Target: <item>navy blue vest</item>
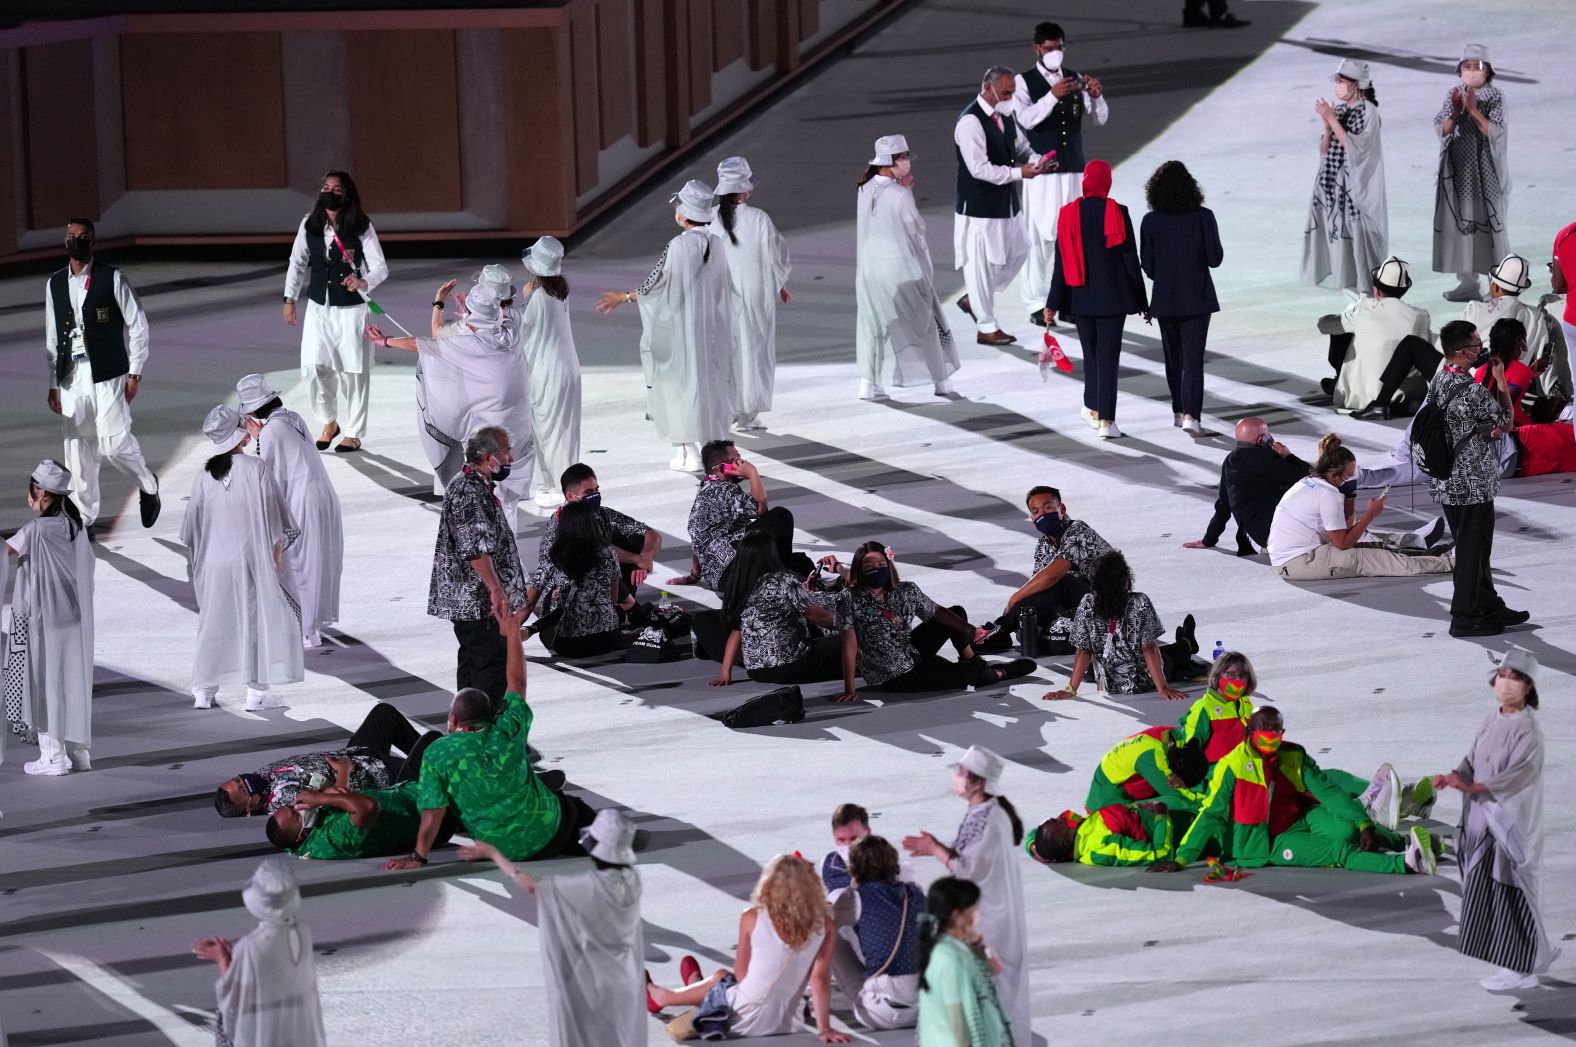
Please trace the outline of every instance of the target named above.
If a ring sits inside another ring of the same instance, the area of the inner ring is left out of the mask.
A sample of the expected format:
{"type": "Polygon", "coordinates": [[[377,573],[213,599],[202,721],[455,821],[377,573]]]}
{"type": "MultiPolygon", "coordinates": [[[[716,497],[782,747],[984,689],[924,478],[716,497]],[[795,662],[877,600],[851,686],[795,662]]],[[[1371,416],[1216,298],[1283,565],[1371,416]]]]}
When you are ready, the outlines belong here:
{"type": "MultiPolygon", "coordinates": [[[[114,293],[116,268],[95,259],[81,309],[83,339],[94,382],[106,381],[129,373],[129,357],[124,338],[125,322],[114,293]]],[[[71,335],[77,320],[70,301],[69,285],[70,269],[69,265],[51,275],[49,285],[56,331],[56,379],[63,384],[70,376],[72,347],[71,335]]]]}
{"type": "MultiPolygon", "coordinates": [[[[1018,214],[1021,208],[1020,200],[1021,182],[1015,180],[1004,185],[998,185],[976,179],[968,170],[961,151],[955,143],[954,148],[958,172],[954,213],[983,218],[1009,218],[1018,214]]],[[[1000,114],[1004,129],[999,129],[993,119],[983,111],[976,100],[960,114],[959,121],[972,118],[978,121],[984,130],[988,159],[991,164],[1010,167],[1017,166],[1014,147],[1016,135],[1014,119],[1010,115],[1000,114]]]]}
{"type": "MultiPolygon", "coordinates": [[[[355,271],[345,260],[338,247],[326,242],[321,230],[315,235],[308,226],[306,233],[309,252],[309,276],[308,295],[311,300],[321,305],[338,306],[361,305],[363,300],[358,293],[344,287],[342,281],[355,271]]],[[[360,237],[340,231],[339,238],[356,262],[362,262],[360,237]]]]}
{"type": "MultiPolygon", "coordinates": [[[[1053,109],[1041,123],[1033,127],[1025,127],[1025,136],[1036,153],[1045,154],[1054,150],[1058,173],[1081,173],[1086,165],[1081,136],[1081,121],[1085,111],[1082,90],[1074,90],[1059,100],[1053,109]]],[[[1050,92],[1051,86],[1037,64],[1022,76],[1032,102],[1037,102],[1050,92]]],[[[1062,70],[1065,77],[1074,78],[1079,75],[1073,70],[1062,70]]]]}

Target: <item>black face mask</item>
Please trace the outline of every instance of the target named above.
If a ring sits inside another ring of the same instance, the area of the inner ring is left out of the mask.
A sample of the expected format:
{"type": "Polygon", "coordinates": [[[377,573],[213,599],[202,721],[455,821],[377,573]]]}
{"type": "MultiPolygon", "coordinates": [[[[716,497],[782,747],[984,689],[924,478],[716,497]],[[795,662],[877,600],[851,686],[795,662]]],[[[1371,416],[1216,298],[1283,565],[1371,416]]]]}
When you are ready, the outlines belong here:
{"type": "Polygon", "coordinates": [[[500,464],[497,469],[492,472],[491,478],[494,483],[500,483],[510,476],[512,469],[512,464],[500,464]]]}
{"type": "Polygon", "coordinates": [[[249,797],[262,797],[266,800],[269,793],[269,784],[267,779],[261,775],[254,773],[246,773],[239,776],[242,785],[249,797]]]}
{"type": "Polygon", "coordinates": [[[891,572],[889,566],[863,570],[863,580],[868,587],[875,589],[885,589],[889,587],[891,580],[891,572]]]}
{"type": "Polygon", "coordinates": [[[1066,526],[1066,519],[1059,511],[1045,514],[1035,519],[1034,524],[1037,531],[1046,536],[1054,539],[1060,536],[1066,526]]]}
{"type": "Polygon", "coordinates": [[[325,190],[319,193],[318,204],[326,210],[337,211],[342,209],[345,203],[345,195],[325,190]]]}
{"type": "Polygon", "coordinates": [[[602,498],[600,491],[592,491],[582,496],[581,503],[593,509],[600,507],[602,498]]]}
{"type": "Polygon", "coordinates": [[[85,261],[92,257],[92,248],[91,241],[85,237],[71,237],[66,240],[66,247],[69,257],[76,261],[85,261]]]}

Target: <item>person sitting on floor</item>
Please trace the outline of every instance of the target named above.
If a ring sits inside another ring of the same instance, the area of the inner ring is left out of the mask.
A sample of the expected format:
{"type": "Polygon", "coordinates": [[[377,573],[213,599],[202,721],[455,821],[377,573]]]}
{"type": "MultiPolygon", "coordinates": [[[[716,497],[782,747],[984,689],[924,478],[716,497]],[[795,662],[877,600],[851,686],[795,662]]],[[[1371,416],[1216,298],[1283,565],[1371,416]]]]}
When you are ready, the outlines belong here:
{"type": "Polygon", "coordinates": [[[1168,700],[1183,700],[1187,696],[1168,685],[1170,681],[1185,681],[1194,675],[1193,656],[1200,650],[1194,636],[1195,622],[1190,613],[1176,630],[1174,642],[1161,647],[1158,643],[1164,629],[1147,594],[1133,591],[1133,577],[1123,554],[1114,550],[1101,557],[1094,569],[1093,590],[1080,601],[1072,626],[1072,641],[1077,653],[1067,686],[1043,695],[1047,701],[1074,697],[1092,663],[1098,685],[1110,695],[1157,691],[1168,700]]]}
{"type": "MultiPolygon", "coordinates": [[[[863,806],[851,803],[844,803],[835,808],[831,818],[834,848],[825,855],[820,866],[820,875],[829,893],[850,886],[850,877],[848,859],[852,844],[871,834],[869,813],[863,806]]],[[[910,881],[916,880],[914,873],[906,859],[900,857],[901,878],[910,881]]]]}
{"type": "Polygon", "coordinates": [[[1270,434],[1268,424],[1260,417],[1247,417],[1238,422],[1235,428],[1236,447],[1224,458],[1214,512],[1202,540],[1184,542],[1185,549],[1214,548],[1223,534],[1228,521],[1236,520],[1237,556],[1251,556],[1267,545],[1271,520],[1276,506],[1289,488],[1308,473],[1308,465],[1270,434]]]}
{"type": "MultiPolygon", "coordinates": [[[[1028,675],[1037,667],[1033,659],[1021,658],[997,666],[976,655],[972,645],[989,634],[987,630],[970,625],[963,607],[939,607],[914,583],[899,580],[897,568],[882,542],[871,541],[856,549],[847,576],[851,615],[858,638],[858,665],[866,689],[894,693],[961,690],[971,686],[980,687],[1028,675]],[[959,654],[956,662],[940,658],[936,652],[949,639],[959,654]]],[[[842,570],[833,558],[832,567],[842,570]]]]}
{"type": "Polygon", "coordinates": [[[851,1002],[855,1016],[867,1028],[882,1030],[914,1027],[918,1016],[917,928],[925,909],[924,891],[904,874],[897,850],[881,836],[867,835],[855,841],[849,853],[850,886],[833,892],[829,900],[839,933],[831,960],[832,976],[851,1002]]]}
{"type": "Polygon", "coordinates": [[[1389,403],[1380,396],[1383,377],[1402,342],[1412,338],[1431,350],[1433,338],[1429,313],[1401,300],[1413,285],[1406,262],[1391,256],[1372,272],[1374,287],[1372,297],[1360,298],[1339,315],[1324,316],[1319,322],[1319,331],[1330,336],[1329,361],[1337,376],[1321,380],[1321,387],[1333,398],[1335,410],[1358,412],[1376,402],[1389,403]]]}
{"type": "MultiPolygon", "coordinates": [[[[662,536],[656,529],[602,504],[602,494],[596,474],[587,464],[575,463],[561,473],[560,484],[566,504],[583,503],[593,510],[597,530],[602,542],[610,548],[618,561],[622,584],[618,603],[634,595],[654,567],[654,556],[661,550],[662,536]]],[[[527,592],[527,610],[534,610],[544,588],[546,574],[551,563],[549,554],[556,538],[563,506],[547,518],[546,527],[539,544],[537,565],[527,592]]]]}
{"type": "MultiPolygon", "coordinates": [[[[321,790],[301,790],[294,805],[279,808],[268,818],[266,834],[271,844],[297,857],[326,860],[383,857],[409,852],[416,843],[421,817],[415,781],[404,781],[389,788],[355,792],[343,784],[348,776],[348,762],[340,759],[335,783],[321,790]]],[[[459,826],[452,817],[439,833],[434,846],[445,844],[459,826]]]]}
{"type": "Polygon", "coordinates": [[[1025,836],[1024,850],[1036,861],[1046,865],[1073,862],[1094,866],[1121,867],[1148,865],[1172,858],[1181,832],[1166,804],[1158,802],[1119,804],[1090,809],[1086,815],[1070,810],[1043,822],[1025,836]]]}
{"type": "Polygon", "coordinates": [[[1204,798],[1203,783],[1210,769],[1200,744],[1180,744],[1178,729],[1157,725],[1144,729],[1116,743],[1102,758],[1093,775],[1084,807],[1092,812],[1114,804],[1122,805],[1156,798],[1172,811],[1195,812],[1204,798]]]}
{"type": "MultiPolygon", "coordinates": [[[[1461,319],[1472,324],[1480,331],[1490,331],[1500,319],[1515,319],[1523,325],[1527,338],[1526,357],[1535,361],[1548,352],[1545,368],[1558,364],[1552,368],[1569,379],[1568,365],[1555,358],[1564,356],[1564,339],[1555,337],[1556,320],[1540,307],[1521,301],[1520,294],[1531,287],[1530,264],[1523,256],[1509,254],[1489,270],[1489,298],[1469,301],[1464,306],[1461,319]]],[[[1551,381],[1539,381],[1539,393],[1548,393],[1551,381]]],[[[1557,381],[1558,373],[1547,376],[1557,381]]],[[[1540,380],[1547,371],[1540,370],[1540,380]]]]}
{"type": "Polygon", "coordinates": [[[1566,416],[1571,402],[1565,398],[1543,397],[1533,402],[1529,410],[1529,423],[1514,430],[1513,437],[1518,450],[1516,476],[1527,477],[1557,473],[1576,472],[1576,429],[1566,416]]]}
{"type": "MultiPolygon", "coordinates": [[[[1086,522],[1071,518],[1057,488],[1037,485],[1026,496],[1029,519],[1040,534],[1035,550],[1031,575],[1025,584],[1012,594],[999,621],[1001,637],[1017,632],[1020,648],[1024,641],[1019,629],[1022,612],[1032,608],[1043,632],[1051,628],[1058,619],[1069,619],[1067,627],[1081,599],[1088,593],[1096,561],[1114,548],[1086,522]]],[[[1044,651],[1048,654],[1069,653],[1067,648],[1044,651]]]]}
{"type": "Polygon", "coordinates": [[[745,460],[731,440],[713,440],[700,450],[705,471],[688,517],[688,531],[694,550],[689,574],[668,580],[671,585],[699,585],[721,592],[723,574],[734,558],[736,547],[747,531],[764,531],[772,536],[779,559],[802,580],[814,571],[814,564],[803,554],[792,551],[794,521],[791,511],[781,506],[769,507],[765,486],[755,465],[745,460]]]}
{"type": "Polygon", "coordinates": [[[626,646],[620,627],[619,612],[634,606],[634,597],[622,595],[618,560],[599,527],[596,509],[582,501],[569,501],[558,511],[555,537],[547,553],[547,568],[539,575],[546,598],[533,630],[553,653],[563,658],[586,658],[606,654],[626,646]]]}
{"type": "Polygon", "coordinates": [[[1487,387],[1492,382],[1491,365],[1494,358],[1503,361],[1512,407],[1513,426],[1531,424],[1523,405],[1523,400],[1549,365],[1548,357],[1535,359],[1531,366],[1521,361],[1528,348],[1526,327],[1517,319],[1506,318],[1495,322],[1489,332],[1488,342],[1490,351],[1490,357],[1474,371],[1474,381],[1487,387]]]}
{"type": "MultiPolygon", "coordinates": [[[[833,700],[850,702],[857,697],[855,682],[858,651],[854,629],[840,628],[835,614],[813,601],[804,581],[784,569],[777,552],[775,537],[765,531],[750,531],[740,540],[735,557],[724,578],[721,626],[728,630],[718,675],[710,685],[724,688],[731,683],[733,663],[741,656],[750,680],[776,684],[798,684],[842,679],[844,692],[833,700]],[[812,625],[826,631],[824,635],[812,635],[812,625]]],[[[707,634],[710,627],[707,615],[696,616],[698,642],[708,650],[714,650],[715,638],[707,634]]]]}
{"type": "Polygon", "coordinates": [[[1384,492],[1374,498],[1360,517],[1355,515],[1356,458],[1335,433],[1329,433],[1318,442],[1318,457],[1309,475],[1290,488],[1275,509],[1268,541],[1270,564],[1288,581],[1310,581],[1337,578],[1403,576],[1451,573],[1454,560],[1449,552],[1405,556],[1400,549],[1428,549],[1439,545],[1446,529],[1442,517],[1411,533],[1372,532],[1370,542],[1361,539],[1386,505],[1384,492]]]}

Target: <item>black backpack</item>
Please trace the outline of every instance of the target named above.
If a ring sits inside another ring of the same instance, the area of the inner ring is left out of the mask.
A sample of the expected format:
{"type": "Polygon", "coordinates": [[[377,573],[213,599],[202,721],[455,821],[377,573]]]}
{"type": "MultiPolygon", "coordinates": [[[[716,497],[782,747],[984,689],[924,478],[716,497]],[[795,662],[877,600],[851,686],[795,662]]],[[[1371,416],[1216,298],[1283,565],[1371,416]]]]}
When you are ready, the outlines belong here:
{"type": "Polygon", "coordinates": [[[1454,462],[1461,448],[1474,433],[1470,430],[1457,441],[1451,441],[1447,419],[1447,412],[1451,402],[1469,386],[1462,385],[1442,401],[1437,401],[1437,382],[1430,388],[1428,398],[1413,418],[1411,429],[1411,443],[1422,451],[1418,464],[1424,473],[1434,479],[1445,480],[1450,477],[1454,462]]]}
{"type": "Polygon", "coordinates": [[[757,696],[732,709],[712,715],[729,728],[738,729],[797,723],[804,719],[805,713],[801,689],[797,686],[784,686],[757,696]]]}

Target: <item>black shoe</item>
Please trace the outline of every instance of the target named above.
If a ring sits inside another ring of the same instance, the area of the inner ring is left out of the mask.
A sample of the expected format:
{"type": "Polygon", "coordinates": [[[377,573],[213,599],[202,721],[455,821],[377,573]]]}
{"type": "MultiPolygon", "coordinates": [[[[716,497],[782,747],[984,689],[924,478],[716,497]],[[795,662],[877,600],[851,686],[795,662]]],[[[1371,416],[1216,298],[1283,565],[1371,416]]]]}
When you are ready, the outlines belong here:
{"type": "Polygon", "coordinates": [[[1039,667],[1034,659],[1026,658],[1018,658],[1009,662],[993,666],[992,668],[1002,673],[1001,681],[1005,681],[1024,677],[1029,675],[1039,667]]]}
{"type": "Polygon", "coordinates": [[[1199,653],[1200,649],[1195,637],[1196,623],[1193,614],[1186,614],[1183,623],[1175,630],[1175,638],[1177,642],[1185,642],[1188,646],[1190,655],[1199,653]]]}
{"type": "Polygon", "coordinates": [[[1221,17],[1210,22],[1211,28],[1239,28],[1249,26],[1252,22],[1249,20],[1241,19],[1234,15],[1227,13],[1221,17]]]}
{"type": "Polygon", "coordinates": [[[1527,623],[1531,617],[1530,612],[1523,610],[1513,610],[1506,607],[1488,616],[1490,620],[1504,627],[1518,626],[1527,623]]]}
{"type": "Polygon", "coordinates": [[[1351,418],[1358,420],[1372,420],[1377,419],[1388,420],[1392,419],[1392,409],[1389,403],[1384,403],[1376,399],[1360,410],[1351,413],[1351,418]]]}
{"type": "Polygon", "coordinates": [[[1329,396],[1333,396],[1336,382],[1335,378],[1325,378],[1320,380],[1320,387],[1324,394],[1329,396]]]}
{"type": "Polygon", "coordinates": [[[1451,544],[1445,541],[1448,532],[1447,523],[1444,517],[1439,517],[1424,539],[1425,549],[1432,551],[1437,551],[1439,547],[1451,544]]]}
{"type": "Polygon", "coordinates": [[[1498,620],[1488,616],[1488,618],[1474,619],[1467,618],[1453,619],[1449,628],[1449,634],[1453,637],[1461,638],[1498,635],[1504,631],[1505,626],[1498,620]]]}
{"type": "Polygon", "coordinates": [[[155,476],[156,490],[151,494],[139,490],[139,504],[141,523],[144,528],[150,528],[157,520],[160,514],[162,506],[160,494],[157,488],[157,476],[155,476]]]}
{"type": "Polygon", "coordinates": [[[566,775],[564,771],[557,769],[551,769],[544,771],[537,771],[537,777],[551,792],[561,792],[566,783],[566,775]]]}
{"type": "Polygon", "coordinates": [[[1041,640],[1039,653],[1040,657],[1055,657],[1069,655],[1075,653],[1076,649],[1070,641],[1058,639],[1048,639],[1041,640]]]}
{"type": "Polygon", "coordinates": [[[1036,326],[1045,327],[1046,323],[1043,310],[1034,310],[1029,315],[1029,319],[1030,323],[1036,326]]]}

